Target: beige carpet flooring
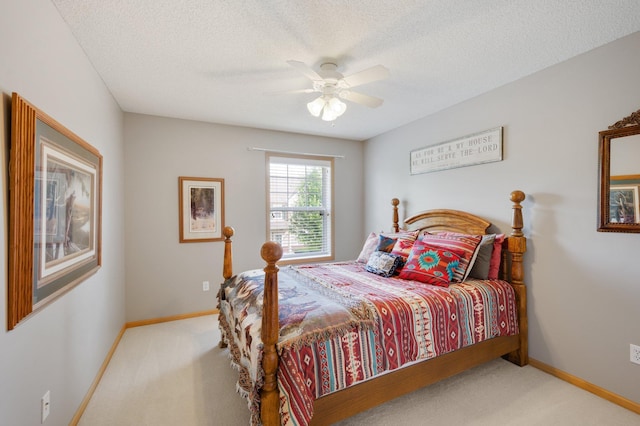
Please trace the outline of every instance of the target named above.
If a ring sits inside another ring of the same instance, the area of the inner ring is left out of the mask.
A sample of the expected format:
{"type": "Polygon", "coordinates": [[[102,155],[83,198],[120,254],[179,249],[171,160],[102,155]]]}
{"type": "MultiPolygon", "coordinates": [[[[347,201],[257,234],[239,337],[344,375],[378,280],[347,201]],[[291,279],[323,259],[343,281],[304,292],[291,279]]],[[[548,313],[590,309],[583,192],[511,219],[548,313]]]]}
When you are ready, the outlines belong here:
{"type": "MultiPolygon", "coordinates": [[[[249,416],[245,402],[235,391],[236,371],[230,367],[227,350],[218,349],[219,334],[216,315],[188,319],[127,329],[103,377],[79,422],[79,426],[170,426],[249,425],[249,416]]],[[[521,368],[499,359],[390,402],[339,423],[343,425],[419,425],[442,426],[470,425],[477,426],[516,425],[627,426],[640,425],[640,415],[636,414],[529,366],[521,368]]]]}

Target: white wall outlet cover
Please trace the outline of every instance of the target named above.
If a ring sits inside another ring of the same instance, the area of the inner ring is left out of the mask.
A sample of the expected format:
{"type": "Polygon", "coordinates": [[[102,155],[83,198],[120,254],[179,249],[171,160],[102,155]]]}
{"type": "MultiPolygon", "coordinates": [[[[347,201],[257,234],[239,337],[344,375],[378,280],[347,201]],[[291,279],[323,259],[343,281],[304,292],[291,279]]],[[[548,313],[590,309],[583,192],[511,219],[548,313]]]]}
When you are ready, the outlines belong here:
{"type": "Polygon", "coordinates": [[[636,364],[640,364],[640,346],[632,344],[630,344],[630,360],[631,362],[636,364]]]}

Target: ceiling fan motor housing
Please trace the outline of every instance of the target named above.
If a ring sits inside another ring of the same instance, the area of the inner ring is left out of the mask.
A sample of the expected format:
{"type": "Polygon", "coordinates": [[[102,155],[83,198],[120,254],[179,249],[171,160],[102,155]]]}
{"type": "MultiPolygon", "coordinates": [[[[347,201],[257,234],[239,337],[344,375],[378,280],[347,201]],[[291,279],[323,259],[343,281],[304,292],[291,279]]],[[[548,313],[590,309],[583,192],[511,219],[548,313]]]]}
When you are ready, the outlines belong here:
{"type": "Polygon", "coordinates": [[[337,71],[337,64],[329,62],[321,64],[319,74],[327,83],[336,84],[344,78],[342,74],[337,71]]]}

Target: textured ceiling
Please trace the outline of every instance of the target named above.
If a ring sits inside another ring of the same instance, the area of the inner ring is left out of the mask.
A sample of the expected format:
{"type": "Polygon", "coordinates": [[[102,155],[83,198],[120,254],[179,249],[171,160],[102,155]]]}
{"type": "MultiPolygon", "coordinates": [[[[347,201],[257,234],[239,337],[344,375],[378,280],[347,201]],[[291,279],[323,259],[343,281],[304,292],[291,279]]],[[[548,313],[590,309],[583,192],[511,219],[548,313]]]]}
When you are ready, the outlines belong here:
{"type": "Polygon", "coordinates": [[[124,111],[170,117],[362,140],[385,132],[622,37],[640,30],[640,1],[636,0],[337,0],[310,1],[223,0],[52,0],[84,51],[124,111]],[[311,116],[304,105],[318,95],[281,92],[312,87],[310,81],[285,61],[299,60],[316,69],[328,58],[336,61],[345,76],[381,63],[390,70],[390,78],[357,87],[360,92],[385,99],[377,110],[350,103],[344,115],[331,124],[311,116]]]}

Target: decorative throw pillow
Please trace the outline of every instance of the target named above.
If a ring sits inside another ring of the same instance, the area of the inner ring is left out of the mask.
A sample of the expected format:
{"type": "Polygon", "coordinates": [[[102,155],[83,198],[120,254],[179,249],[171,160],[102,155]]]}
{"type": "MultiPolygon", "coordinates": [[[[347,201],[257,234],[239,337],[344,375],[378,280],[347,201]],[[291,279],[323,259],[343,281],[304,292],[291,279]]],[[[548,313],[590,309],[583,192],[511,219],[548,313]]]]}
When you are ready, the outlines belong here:
{"type": "MultiPolygon", "coordinates": [[[[392,254],[400,256],[404,262],[406,262],[412,247],[420,231],[407,231],[405,232],[400,232],[395,234],[397,237],[396,241],[391,251],[392,254]]],[[[399,269],[403,268],[401,266],[399,269]]]]}
{"type": "Polygon", "coordinates": [[[389,253],[391,252],[396,242],[396,238],[380,234],[379,236],[378,243],[375,250],[378,251],[389,253]]]}
{"type": "Polygon", "coordinates": [[[468,275],[470,277],[484,280],[488,279],[491,257],[494,249],[493,245],[496,235],[494,234],[488,234],[483,236],[479,247],[475,261],[472,266],[468,275]]]}
{"type": "Polygon", "coordinates": [[[477,235],[470,235],[448,232],[444,232],[436,234],[424,233],[420,239],[425,242],[434,246],[455,251],[462,251],[459,265],[455,272],[454,282],[462,282],[466,278],[470,263],[475,256],[483,236],[477,235]]]}
{"type": "Polygon", "coordinates": [[[421,241],[416,241],[411,250],[407,261],[402,269],[400,270],[399,277],[403,279],[413,280],[430,284],[446,287],[450,282],[454,281],[454,277],[460,263],[462,257],[457,253],[462,253],[462,251],[446,249],[430,245],[421,241]]]}
{"type": "Polygon", "coordinates": [[[493,251],[490,264],[489,270],[488,279],[498,279],[501,260],[502,246],[505,238],[505,234],[497,234],[493,246],[493,251]]]}
{"type": "Polygon", "coordinates": [[[402,259],[398,256],[381,251],[374,251],[371,255],[365,267],[365,269],[369,272],[386,277],[389,277],[393,275],[398,267],[402,263],[402,259]]]}
{"type": "Polygon", "coordinates": [[[363,263],[367,263],[368,259],[375,250],[378,243],[378,235],[372,231],[367,238],[360,253],[357,258],[357,262],[363,263]]]}

